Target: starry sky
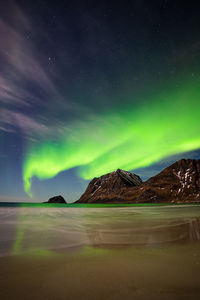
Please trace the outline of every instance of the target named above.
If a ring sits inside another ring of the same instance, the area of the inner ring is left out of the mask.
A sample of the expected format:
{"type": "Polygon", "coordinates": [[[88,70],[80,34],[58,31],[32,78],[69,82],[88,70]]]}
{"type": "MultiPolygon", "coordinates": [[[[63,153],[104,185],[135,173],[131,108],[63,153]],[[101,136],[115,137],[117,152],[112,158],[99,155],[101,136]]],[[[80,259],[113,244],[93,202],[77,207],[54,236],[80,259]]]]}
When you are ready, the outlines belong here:
{"type": "Polygon", "coordinates": [[[139,175],[145,180],[159,172],[168,165],[181,158],[189,158],[200,159],[200,23],[198,3],[194,2],[162,0],[108,1],[47,1],[9,0],[0,2],[0,182],[0,201],[41,201],[61,193],[69,203],[77,200],[93,177],[102,175],[120,168],[132,171],[139,175]]]}

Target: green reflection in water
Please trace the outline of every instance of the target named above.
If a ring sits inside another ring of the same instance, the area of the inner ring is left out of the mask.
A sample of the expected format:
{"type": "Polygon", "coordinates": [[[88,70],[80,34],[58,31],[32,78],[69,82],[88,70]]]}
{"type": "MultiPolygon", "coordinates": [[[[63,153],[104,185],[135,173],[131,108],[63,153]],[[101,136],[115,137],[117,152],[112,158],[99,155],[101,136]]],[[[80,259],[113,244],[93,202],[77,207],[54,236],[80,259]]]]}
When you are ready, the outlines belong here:
{"type": "MultiPolygon", "coordinates": [[[[23,210],[19,215],[17,223],[16,236],[15,240],[13,243],[11,250],[11,254],[14,255],[18,255],[25,252],[26,254],[30,255],[39,256],[43,256],[47,257],[52,256],[57,254],[54,251],[48,250],[44,248],[36,247],[32,246],[27,249],[24,252],[23,245],[24,237],[25,233],[27,230],[26,217],[23,213],[23,210]]],[[[22,203],[18,205],[21,207],[28,207],[22,203]]]]}

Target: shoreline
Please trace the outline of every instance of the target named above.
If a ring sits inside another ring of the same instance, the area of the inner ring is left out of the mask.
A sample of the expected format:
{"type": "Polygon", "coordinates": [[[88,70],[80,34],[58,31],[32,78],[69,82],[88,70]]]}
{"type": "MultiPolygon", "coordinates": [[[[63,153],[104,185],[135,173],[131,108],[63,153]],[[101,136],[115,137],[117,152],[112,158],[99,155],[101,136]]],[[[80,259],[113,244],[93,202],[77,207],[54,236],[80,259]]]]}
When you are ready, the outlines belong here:
{"type": "Polygon", "coordinates": [[[194,202],[170,203],[171,202],[165,203],[112,203],[107,203],[109,204],[103,203],[58,203],[44,203],[36,202],[38,203],[30,202],[32,203],[22,202],[0,202],[0,207],[63,207],[67,208],[74,207],[82,208],[80,207],[88,208],[92,207],[93,208],[102,207],[100,208],[107,207],[139,207],[160,206],[196,206],[200,205],[200,202],[194,202]]]}

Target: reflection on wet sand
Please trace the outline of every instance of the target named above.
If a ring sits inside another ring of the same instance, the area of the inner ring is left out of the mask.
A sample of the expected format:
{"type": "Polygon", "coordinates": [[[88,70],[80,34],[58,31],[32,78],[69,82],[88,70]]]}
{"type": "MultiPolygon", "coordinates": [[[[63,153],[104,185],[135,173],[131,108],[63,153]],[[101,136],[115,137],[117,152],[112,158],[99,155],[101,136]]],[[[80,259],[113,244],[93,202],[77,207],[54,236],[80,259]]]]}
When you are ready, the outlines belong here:
{"type": "Polygon", "coordinates": [[[191,206],[187,207],[177,207],[115,208],[93,208],[89,209],[85,208],[72,208],[68,209],[58,208],[9,208],[0,214],[0,256],[18,254],[28,252],[34,252],[57,251],[74,250],[79,249],[85,246],[106,247],[114,247],[149,246],[198,241],[200,240],[200,210],[199,206],[194,207],[191,206]]]}
{"type": "Polygon", "coordinates": [[[200,218],[194,218],[196,219],[187,220],[180,222],[172,221],[165,224],[150,225],[145,227],[141,226],[133,227],[114,228],[113,224],[105,224],[104,229],[97,225],[87,231],[88,237],[91,243],[91,245],[105,247],[110,245],[115,246],[121,246],[142,245],[147,246],[159,244],[163,244],[183,242],[196,241],[200,240],[200,218]]]}
{"type": "Polygon", "coordinates": [[[72,300],[76,299],[87,300],[119,300],[123,299],[130,300],[180,300],[185,299],[195,300],[200,298],[200,242],[200,206],[190,207],[120,208],[113,209],[97,208],[86,209],[82,208],[73,208],[69,209],[57,208],[17,208],[4,210],[0,209],[0,299],[6,300],[27,299],[27,295],[30,300],[42,300],[47,299],[72,300]]]}

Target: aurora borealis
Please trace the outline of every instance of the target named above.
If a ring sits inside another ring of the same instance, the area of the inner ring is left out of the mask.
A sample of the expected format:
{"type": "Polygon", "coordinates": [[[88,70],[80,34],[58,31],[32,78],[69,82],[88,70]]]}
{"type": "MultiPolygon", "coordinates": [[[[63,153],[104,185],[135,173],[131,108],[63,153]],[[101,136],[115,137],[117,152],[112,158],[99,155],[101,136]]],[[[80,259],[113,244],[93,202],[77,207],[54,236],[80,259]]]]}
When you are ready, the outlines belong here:
{"type": "Polygon", "coordinates": [[[10,1],[0,5],[0,35],[3,42],[0,46],[0,64],[1,68],[0,79],[0,143],[1,147],[0,158],[1,167],[0,174],[1,199],[11,199],[23,197],[27,201],[46,199],[56,193],[63,194],[70,203],[78,198],[88,184],[88,180],[119,168],[134,171],[144,179],[158,172],[170,162],[183,157],[200,159],[200,71],[199,41],[200,23],[197,7],[187,5],[178,1],[129,1],[125,4],[101,1],[94,8],[89,2],[73,1],[58,3],[38,0],[31,2],[22,0],[10,1]]]}
{"type": "Polygon", "coordinates": [[[91,118],[82,123],[72,125],[69,132],[61,138],[56,145],[50,142],[43,142],[27,152],[24,169],[24,175],[25,189],[31,196],[31,177],[36,176],[40,179],[44,179],[52,177],[56,175],[61,171],[79,166],[78,173],[85,179],[90,179],[115,170],[119,168],[130,170],[151,165],[164,157],[197,149],[200,147],[200,138],[199,134],[200,122],[200,105],[198,105],[200,96],[200,81],[197,80],[191,84],[186,83],[183,87],[154,97],[142,106],[125,110],[122,109],[118,112],[106,115],[100,118],[96,117],[91,118]]]}

